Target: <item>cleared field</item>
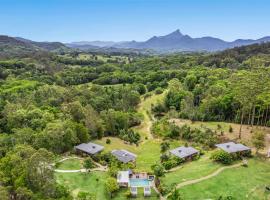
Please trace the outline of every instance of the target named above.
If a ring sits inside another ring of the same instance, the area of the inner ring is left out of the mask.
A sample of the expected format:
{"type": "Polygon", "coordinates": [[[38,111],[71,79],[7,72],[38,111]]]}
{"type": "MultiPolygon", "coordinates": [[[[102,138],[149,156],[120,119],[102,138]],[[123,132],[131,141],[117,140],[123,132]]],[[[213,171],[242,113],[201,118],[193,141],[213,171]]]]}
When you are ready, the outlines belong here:
{"type": "Polygon", "coordinates": [[[225,197],[227,196],[231,196],[235,199],[266,200],[270,199],[270,192],[265,190],[265,186],[270,186],[270,161],[255,159],[256,158],[249,160],[248,167],[242,167],[231,169],[227,169],[219,174],[219,175],[209,179],[193,185],[186,186],[180,189],[184,199],[190,200],[193,199],[217,199],[221,196],[225,197]]]}
{"type": "Polygon", "coordinates": [[[206,176],[210,174],[222,166],[221,164],[216,163],[209,159],[209,155],[204,155],[198,160],[190,162],[184,163],[180,168],[175,171],[166,173],[165,176],[161,178],[162,183],[170,187],[171,187],[176,184],[178,184],[182,182],[199,178],[206,176]]]}
{"type": "MultiPolygon", "coordinates": [[[[182,126],[185,124],[189,125],[194,128],[203,128],[201,127],[209,128],[215,131],[219,134],[223,133],[227,138],[234,140],[238,140],[240,125],[240,124],[231,123],[223,122],[202,122],[198,121],[192,122],[190,120],[180,119],[170,119],[171,122],[175,122],[177,125],[182,126]],[[233,131],[229,133],[229,129],[231,125],[233,131]]],[[[252,145],[251,141],[252,133],[253,132],[257,130],[259,130],[265,133],[266,135],[266,148],[263,150],[265,151],[270,148],[270,128],[268,127],[260,127],[254,126],[252,132],[252,127],[248,125],[243,125],[242,128],[242,137],[241,142],[251,146],[252,145]]]]}
{"type": "Polygon", "coordinates": [[[136,170],[141,171],[151,171],[151,166],[157,162],[159,160],[160,156],[160,145],[161,141],[155,140],[146,140],[142,143],[138,145],[140,146],[126,144],[125,142],[120,139],[111,137],[107,137],[101,140],[93,141],[95,142],[104,146],[105,146],[105,152],[110,152],[111,150],[118,149],[124,149],[136,154],[137,155],[136,164],[136,170]],[[108,138],[111,140],[111,144],[106,144],[106,139],[108,138]]]}
{"type": "Polygon", "coordinates": [[[72,193],[73,196],[76,197],[79,191],[89,192],[90,193],[95,194],[97,199],[99,200],[104,199],[109,199],[109,197],[107,193],[106,195],[105,188],[105,182],[107,178],[108,177],[106,173],[102,172],[91,172],[89,173],[55,173],[56,178],[59,183],[68,187],[72,193]]]}
{"type": "Polygon", "coordinates": [[[82,168],[82,160],[74,158],[72,158],[67,160],[66,160],[62,162],[58,163],[57,168],[57,169],[66,170],[77,170],[82,168]]]}

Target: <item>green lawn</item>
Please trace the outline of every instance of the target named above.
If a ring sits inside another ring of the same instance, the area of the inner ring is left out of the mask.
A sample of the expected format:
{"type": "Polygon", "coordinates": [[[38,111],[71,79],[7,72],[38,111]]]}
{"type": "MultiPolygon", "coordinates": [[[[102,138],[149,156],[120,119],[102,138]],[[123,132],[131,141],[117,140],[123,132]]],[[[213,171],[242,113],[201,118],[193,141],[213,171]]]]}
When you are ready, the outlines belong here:
{"type": "Polygon", "coordinates": [[[155,164],[159,160],[160,156],[160,141],[156,140],[146,140],[138,146],[134,145],[130,145],[125,143],[121,139],[117,138],[109,137],[110,138],[111,142],[111,144],[106,144],[106,140],[108,137],[106,138],[102,138],[102,140],[97,140],[93,142],[103,145],[104,146],[105,146],[104,152],[109,152],[115,149],[124,149],[136,154],[137,155],[136,164],[136,170],[141,171],[150,171],[151,169],[151,165],[155,164]]]}
{"type": "Polygon", "coordinates": [[[77,170],[82,168],[82,160],[74,158],[72,158],[67,160],[66,160],[60,163],[58,163],[57,168],[57,169],[66,170],[77,170]]]}
{"type": "MultiPolygon", "coordinates": [[[[105,172],[90,172],[89,174],[77,173],[56,173],[55,175],[57,179],[58,182],[63,185],[68,186],[73,196],[76,197],[79,191],[82,191],[89,192],[96,195],[97,200],[110,200],[109,196],[106,192],[105,187],[105,183],[108,176],[105,172]]],[[[148,199],[149,200],[156,200],[160,199],[157,196],[156,192],[152,189],[152,196],[150,197],[144,198],[143,195],[143,188],[139,188],[138,191],[138,196],[136,200],[148,199]]],[[[122,188],[121,190],[114,195],[113,199],[118,200],[127,199],[125,195],[125,193],[130,189],[124,188],[122,188]]]]}
{"type": "Polygon", "coordinates": [[[108,196],[105,191],[105,182],[107,178],[107,174],[103,172],[90,172],[89,174],[85,173],[56,173],[55,175],[59,183],[68,187],[73,195],[76,197],[79,191],[83,191],[88,192],[95,194],[96,194],[97,199],[104,200],[108,199],[108,196]]]}
{"type": "Polygon", "coordinates": [[[166,173],[165,176],[161,178],[162,183],[168,186],[172,186],[175,184],[194,179],[200,178],[204,176],[208,175],[212,173],[222,166],[221,165],[216,163],[209,159],[209,154],[205,155],[204,155],[198,160],[194,161],[190,161],[186,163],[183,164],[182,167],[172,172],[166,173]]]}
{"type": "Polygon", "coordinates": [[[242,167],[231,169],[227,169],[221,173],[217,176],[193,185],[186,186],[180,189],[181,192],[185,200],[198,199],[217,199],[220,195],[225,196],[231,196],[238,200],[248,199],[249,200],[270,200],[270,192],[265,192],[265,187],[266,185],[270,186],[270,161],[263,161],[256,158],[249,160],[248,167],[242,167]]]}

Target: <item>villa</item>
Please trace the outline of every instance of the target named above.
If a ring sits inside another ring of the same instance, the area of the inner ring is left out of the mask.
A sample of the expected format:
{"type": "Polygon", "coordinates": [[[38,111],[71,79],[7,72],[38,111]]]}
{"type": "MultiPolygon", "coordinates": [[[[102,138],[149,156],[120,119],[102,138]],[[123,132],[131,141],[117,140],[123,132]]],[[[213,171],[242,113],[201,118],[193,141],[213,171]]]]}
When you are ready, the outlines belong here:
{"type": "Polygon", "coordinates": [[[138,173],[134,173],[130,170],[126,170],[128,171],[119,171],[117,175],[117,182],[120,187],[130,187],[130,191],[132,196],[137,196],[137,188],[144,188],[144,196],[151,196],[151,185],[152,187],[154,183],[154,176],[153,175],[149,175],[145,172],[138,173]]]}
{"type": "Polygon", "coordinates": [[[246,152],[251,151],[251,148],[248,147],[244,145],[239,143],[237,144],[233,142],[226,142],[228,143],[216,144],[215,146],[224,151],[231,154],[231,153],[246,152]]]}
{"type": "Polygon", "coordinates": [[[123,150],[114,150],[111,152],[114,157],[118,160],[123,163],[128,163],[130,162],[135,163],[137,155],[134,154],[126,150],[121,149],[123,150]]]}
{"type": "Polygon", "coordinates": [[[182,146],[177,148],[176,148],[172,150],[170,150],[170,153],[177,157],[178,157],[185,160],[190,159],[191,159],[195,156],[199,154],[199,151],[192,147],[188,147],[182,146]]]}
{"type": "Polygon", "coordinates": [[[76,152],[80,153],[84,153],[90,155],[94,155],[102,151],[105,148],[102,146],[94,143],[88,142],[90,143],[83,143],[79,145],[75,146],[75,148],[76,152]]]}

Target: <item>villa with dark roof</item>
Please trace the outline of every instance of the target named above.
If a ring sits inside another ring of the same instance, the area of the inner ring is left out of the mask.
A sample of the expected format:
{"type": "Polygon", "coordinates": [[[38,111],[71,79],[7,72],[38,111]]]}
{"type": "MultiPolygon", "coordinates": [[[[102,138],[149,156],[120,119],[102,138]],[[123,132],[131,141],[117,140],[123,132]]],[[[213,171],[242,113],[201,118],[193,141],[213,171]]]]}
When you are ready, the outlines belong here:
{"type": "Polygon", "coordinates": [[[199,154],[199,151],[192,147],[188,147],[183,146],[170,150],[170,153],[177,157],[178,157],[185,160],[188,159],[190,159],[195,156],[199,154]]]}
{"type": "Polygon", "coordinates": [[[94,155],[102,151],[105,148],[102,146],[94,143],[88,142],[90,143],[83,143],[79,145],[75,146],[75,150],[78,152],[83,153],[85,153],[89,155],[94,155]]]}
{"type": "Polygon", "coordinates": [[[134,154],[126,150],[122,150],[124,149],[120,150],[114,150],[111,152],[114,157],[118,160],[123,163],[135,162],[136,160],[137,155],[134,154]]]}
{"type": "Polygon", "coordinates": [[[227,151],[225,152],[232,154],[230,153],[246,152],[251,151],[251,148],[248,147],[242,144],[238,143],[239,144],[232,142],[226,142],[228,143],[216,144],[215,146],[224,151],[227,151]]]}

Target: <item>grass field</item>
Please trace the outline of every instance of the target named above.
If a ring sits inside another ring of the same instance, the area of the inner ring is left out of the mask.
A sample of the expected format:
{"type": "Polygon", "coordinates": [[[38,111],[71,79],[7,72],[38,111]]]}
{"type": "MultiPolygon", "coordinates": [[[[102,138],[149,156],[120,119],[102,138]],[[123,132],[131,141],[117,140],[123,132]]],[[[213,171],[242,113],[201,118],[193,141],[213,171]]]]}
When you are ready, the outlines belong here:
{"type": "Polygon", "coordinates": [[[164,177],[161,178],[162,183],[170,187],[176,184],[186,181],[203,177],[212,173],[220,167],[221,167],[221,165],[214,162],[209,158],[209,154],[203,156],[198,160],[190,162],[184,163],[181,168],[177,169],[177,170],[172,172],[166,173],[164,177]]]}
{"type": "Polygon", "coordinates": [[[95,194],[98,200],[104,199],[104,200],[108,199],[108,196],[105,191],[105,182],[107,178],[107,174],[103,172],[92,172],[88,173],[56,173],[55,175],[59,183],[68,187],[71,191],[72,195],[76,197],[79,191],[82,191],[91,193],[95,194]]]}
{"type": "Polygon", "coordinates": [[[138,147],[135,145],[130,145],[125,143],[121,140],[117,138],[115,138],[109,137],[110,138],[111,142],[111,144],[106,144],[106,140],[108,137],[101,140],[93,141],[95,142],[104,146],[105,146],[105,152],[109,152],[114,149],[124,149],[136,154],[137,155],[136,164],[136,170],[141,171],[149,171],[151,170],[151,166],[156,163],[159,159],[160,155],[160,141],[154,140],[147,140],[141,144],[140,143],[138,147]]]}
{"type": "Polygon", "coordinates": [[[62,162],[57,165],[57,169],[66,170],[77,170],[82,168],[82,160],[74,158],[73,158],[66,160],[62,162]]]}
{"type": "Polygon", "coordinates": [[[231,196],[238,200],[248,199],[249,200],[270,200],[270,193],[265,191],[265,186],[270,186],[270,161],[263,161],[256,158],[249,160],[248,167],[241,167],[233,169],[227,169],[221,173],[217,176],[193,185],[186,186],[179,189],[182,194],[184,199],[189,200],[198,199],[218,199],[219,196],[231,196]]]}

